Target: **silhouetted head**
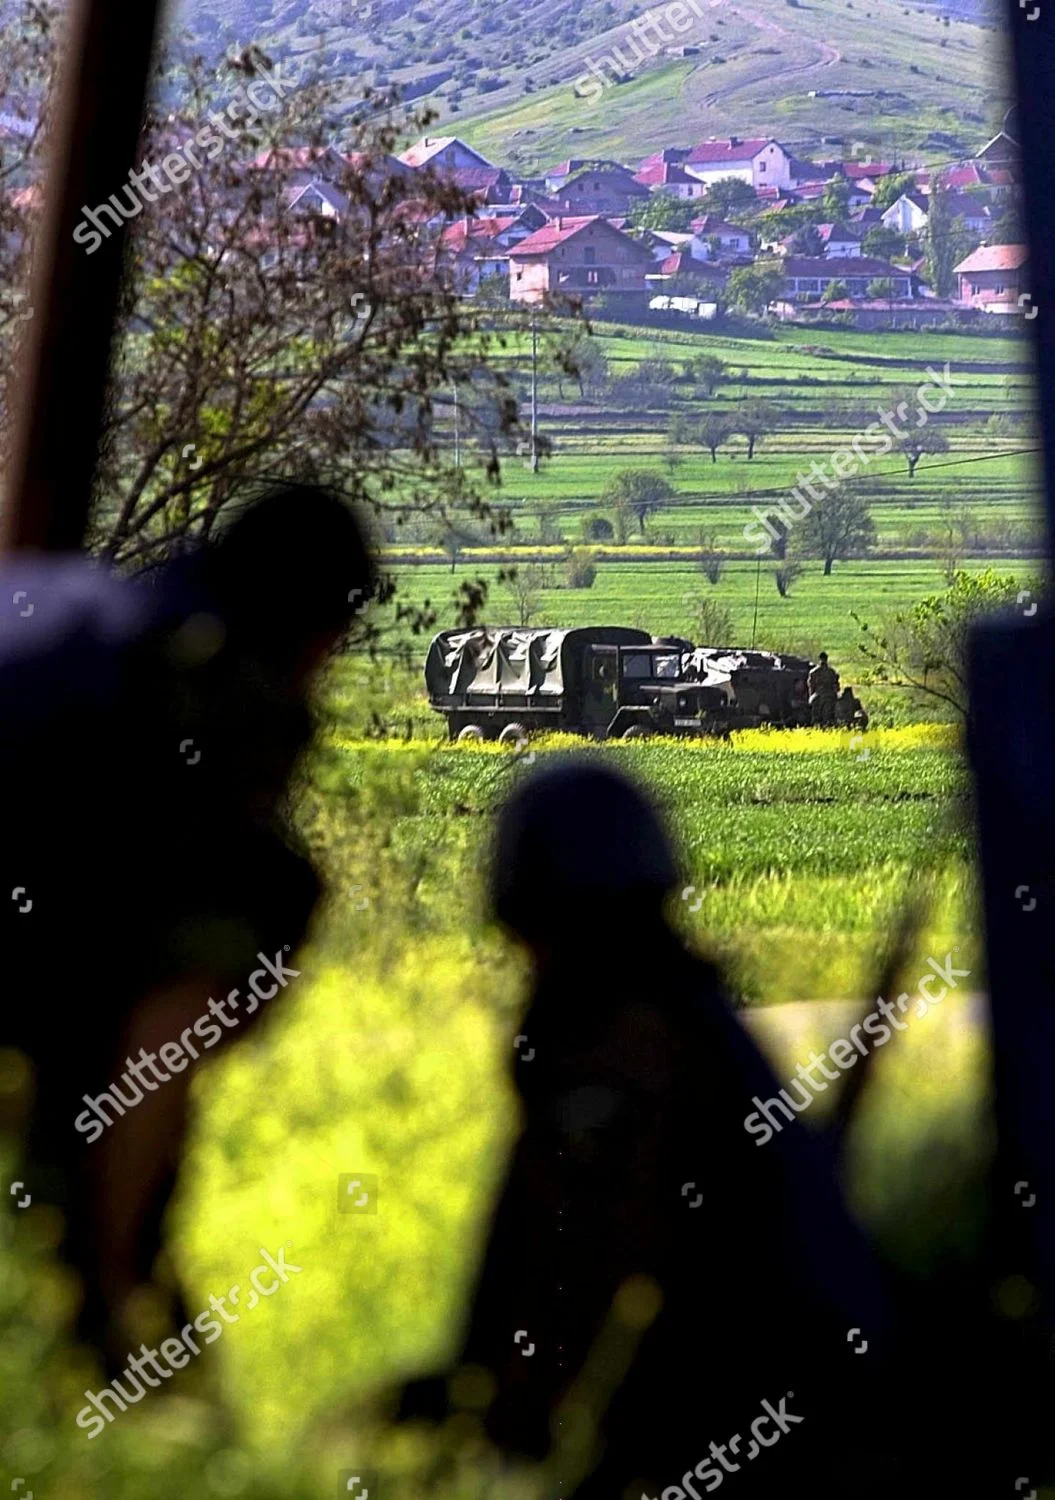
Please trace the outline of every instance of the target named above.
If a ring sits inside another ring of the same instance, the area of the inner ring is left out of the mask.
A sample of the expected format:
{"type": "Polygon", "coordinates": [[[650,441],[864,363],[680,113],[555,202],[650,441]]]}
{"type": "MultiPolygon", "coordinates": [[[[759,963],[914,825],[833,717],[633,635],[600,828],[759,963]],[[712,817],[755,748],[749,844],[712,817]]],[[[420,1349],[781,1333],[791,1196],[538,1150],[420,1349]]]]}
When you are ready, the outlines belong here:
{"type": "Polygon", "coordinates": [[[322,487],[291,484],[275,488],[242,510],[206,551],[203,573],[232,641],[270,659],[308,670],[335,644],[376,588],[376,575],[359,521],[344,501],[322,487]]]}
{"type": "Polygon", "coordinates": [[[819,655],[819,663],[826,665],[828,661],[828,657],[827,653],[822,651],[819,655]]]}
{"type": "Polygon", "coordinates": [[[668,836],[650,802],[631,782],[613,771],[584,761],[563,761],[534,774],[515,791],[499,815],[491,876],[492,905],[498,919],[533,948],[561,946],[568,942],[618,944],[627,937],[614,917],[633,908],[641,922],[660,918],[665,897],[679,876],[668,836]],[[597,932],[594,918],[607,914],[602,933],[597,932]]]}

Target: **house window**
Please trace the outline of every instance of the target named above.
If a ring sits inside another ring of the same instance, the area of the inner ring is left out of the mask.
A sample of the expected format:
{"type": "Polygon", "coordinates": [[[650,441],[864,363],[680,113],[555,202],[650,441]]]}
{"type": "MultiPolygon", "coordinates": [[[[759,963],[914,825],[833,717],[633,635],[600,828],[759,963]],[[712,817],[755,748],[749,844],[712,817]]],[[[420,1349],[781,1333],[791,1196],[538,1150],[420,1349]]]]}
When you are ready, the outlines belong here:
{"type": "Polygon", "coordinates": [[[596,250],[593,246],[584,247],[584,263],[587,265],[594,265],[596,262],[596,250]]]}
{"type": "Polygon", "coordinates": [[[1005,290],[1005,286],[1002,284],[998,284],[993,287],[994,293],[998,295],[1004,294],[1005,290]]]}
{"type": "Polygon", "coordinates": [[[767,168],[767,164],[764,160],[759,163],[759,169],[761,173],[765,172],[767,168]]]}
{"type": "Polygon", "coordinates": [[[586,278],[588,285],[599,285],[599,272],[596,270],[588,270],[586,278]]]}

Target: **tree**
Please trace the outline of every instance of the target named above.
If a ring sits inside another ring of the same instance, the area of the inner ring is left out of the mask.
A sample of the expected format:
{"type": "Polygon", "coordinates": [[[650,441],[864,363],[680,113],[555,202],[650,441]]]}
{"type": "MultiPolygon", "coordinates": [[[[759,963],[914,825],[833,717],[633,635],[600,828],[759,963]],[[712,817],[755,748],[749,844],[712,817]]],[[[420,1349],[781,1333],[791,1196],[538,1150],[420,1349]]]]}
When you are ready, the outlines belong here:
{"type": "Polygon", "coordinates": [[[752,185],[734,177],[720,179],[710,185],[698,205],[697,213],[709,215],[714,214],[720,219],[728,219],[735,214],[743,215],[758,210],[758,198],[752,185]]]}
{"type": "Polygon", "coordinates": [[[665,461],[672,476],[676,468],[680,466],[684,460],[680,449],[692,443],[693,435],[691,424],[685,414],[679,413],[671,417],[667,430],[665,461]]]}
{"type": "Polygon", "coordinates": [[[735,268],[730,274],[726,288],[726,299],[728,304],[758,315],[764,314],[770,303],[782,296],[785,288],[785,276],[777,262],[760,262],[753,265],[735,268]]]}
{"type": "Polygon", "coordinates": [[[850,184],[841,174],[828,182],[822,201],[822,206],[826,222],[837,223],[847,218],[849,211],[849,202],[850,184]]]}
{"type": "Polygon", "coordinates": [[[668,193],[660,191],[653,193],[646,199],[639,200],[632,205],[629,216],[631,227],[671,232],[689,232],[692,220],[701,212],[698,201],[692,200],[681,200],[668,193]]]}
{"type": "Polygon", "coordinates": [[[786,561],[772,571],[779,596],[785,598],[789,596],[792,587],[803,571],[803,566],[798,561],[786,561]]]}
{"type": "Polygon", "coordinates": [[[986,614],[1017,602],[1020,587],[1016,578],[986,569],[980,573],[954,572],[945,591],[924,599],[875,628],[863,621],[857,611],[851,611],[860,629],[859,649],[878,680],[909,688],[947,704],[964,718],[968,710],[968,641],[976,622],[986,614]]]}
{"type": "Polygon", "coordinates": [[[866,294],[869,299],[893,299],[895,290],[893,280],[887,276],[871,279],[866,288],[866,294]]]}
{"type": "Polygon", "coordinates": [[[837,279],[828,282],[821,295],[820,301],[825,304],[838,300],[846,300],[849,296],[849,290],[845,280],[837,279]]]}
{"type": "Polygon", "coordinates": [[[702,355],[692,361],[693,376],[702,388],[707,396],[711,396],[720,384],[728,380],[728,368],[720,358],[712,355],[702,355]]]}
{"type": "Polygon", "coordinates": [[[826,494],[811,507],[802,524],[801,539],[804,550],[824,560],[824,576],[830,575],[835,561],[853,555],[867,552],[876,540],[875,526],[866,501],[859,495],[844,488],[826,494]]]}
{"type": "Polygon", "coordinates": [[[928,202],[928,219],[924,239],[926,250],[927,277],[938,296],[950,296],[955,289],[954,266],[969,253],[974,244],[974,239],[961,216],[954,215],[949,207],[947,189],[935,180],[928,202]]]}
{"type": "MultiPolygon", "coordinates": [[[[375,515],[382,531],[418,514],[488,515],[485,486],[496,481],[518,419],[506,376],[493,355],[502,334],[494,312],[482,313],[464,300],[437,226],[472,209],[464,195],[427,171],[407,183],[388,166],[403,134],[417,134],[429,116],[400,113],[392,100],[376,97],[349,114],[337,86],[309,73],[307,63],[293,88],[290,73],[281,106],[221,135],[181,157],[184,185],[139,202],[129,182],[118,196],[130,212],[126,300],[115,338],[112,389],[101,434],[98,495],[86,544],[124,569],[143,569],[212,534],[228,507],[277,479],[329,483],[375,515]],[[288,205],[302,170],[291,148],[321,156],[339,138],[343,156],[326,160],[346,209],[335,217],[288,205]],[[461,436],[474,461],[455,466],[450,438],[454,388],[458,391],[461,436]]],[[[141,160],[164,163],[213,116],[223,78],[200,58],[181,56],[178,71],[163,78],[144,128],[141,160]]],[[[33,231],[31,212],[0,193],[12,221],[0,235],[0,289],[17,283],[21,251],[33,231]]],[[[20,28],[0,26],[0,84],[9,91],[20,28]]],[[[40,97],[54,64],[54,39],[37,60],[38,86],[18,90],[18,97],[40,97]]],[[[232,65],[231,80],[270,72],[252,48],[232,65]]],[[[0,316],[0,367],[8,368],[11,347],[0,316]]],[[[41,163],[30,159],[20,181],[40,181],[41,163]]],[[[514,309],[500,326],[507,329],[525,316],[514,309]]],[[[9,389],[0,392],[0,413],[9,411],[9,389]]]]}
{"type": "Polygon", "coordinates": [[[794,233],[791,240],[791,249],[795,255],[814,258],[824,256],[824,243],[819,231],[815,225],[808,224],[803,226],[794,233]]]}
{"type": "Polygon", "coordinates": [[[608,363],[597,339],[581,327],[561,330],[548,351],[547,363],[556,376],[559,394],[562,400],[564,380],[570,378],[576,382],[581,397],[585,398],[587,387],[602,389],[608,380],[608,363]]]}
{"type": "Polygon", "coordinates": [[[709,412],[701,421],[698,431],[699,444],[711,453],[712,463],[716,463],[716,451],[732,435],[734,428],[729,418],[719,412],[709,412]]]}
{"type": "Polygon", "coordinates": [[[917,191],[915,179],[912,173],[891,173],[879,179],[876,189],[871,201],[871,206],[883,211],[890,207],[896,200],[904,194],[917,191]]]}
{"type": "Polygon", "coordinates": [[[1024,242],[1025,234],[1020,209],[1015,202],[1001,204],[1000,216],[991,224],[987,237],[987,243],[992,245],[1017,244],[1024,242]]]}
{"type": "Polygon", "coordinates": [[[880,223],[872,225],[865,233],[862,240],[862,253],[867,256],[887,260],[905,253],[905,239],[897,230],[880,223]]]}
{"type": "Polygon", "coordinates": [[[726,558],[726,553],[717,546],[716,533],[703,530],[700,534],[700,547],[699,558],[702,571],[712,585],[716,585],[720,579],[726,558]]]}
{"type": "Polygon", "coordinates": [[[500,581],[504,581],[511,596],[519,625],[525,627],[530,626],[538,614],[542,600],[542,591],[545,585],[545,576],[542,568],[534,563],[519,567],[514,567],[499,576],[500,581]]]}
{"type": "Polygon", "coordinates": [[[753,459],[756,445],[770,432],[774,429],[780,419],[780,412],[774,405],[761,399],[753,398],[740,403],[736,416],[736,430],[746,437],[748,444],[747,460],[753,459]]]}
{"type": "Polygon", "coordinates": [[[642,467],[621,469],[612,476],[603,493],[602,500],[636,517],[640,532],[644,535],[646,518],[676,493],[659,471],[642,467]]]}
{"type": "Polygon", "coordinates": [[[896,441],[895,450],[906,457],[909,477],[914,478],[917,466],[923,455],[943,453],[949,451],[949,444],[943,433],[932,425],[921,428],[909,428],[905,436],[896,441]]]}

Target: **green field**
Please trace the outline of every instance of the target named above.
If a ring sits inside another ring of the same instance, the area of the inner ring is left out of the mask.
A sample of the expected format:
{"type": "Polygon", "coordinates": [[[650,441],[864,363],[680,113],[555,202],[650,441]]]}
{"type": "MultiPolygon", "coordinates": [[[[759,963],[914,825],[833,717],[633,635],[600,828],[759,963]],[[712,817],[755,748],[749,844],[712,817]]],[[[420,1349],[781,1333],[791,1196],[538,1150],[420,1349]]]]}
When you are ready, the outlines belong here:
{"type": "MultiPolygon", "coordinates": [[[[964,556],[1028,551],[1040,537],[1040,495],[1030,345],[1023,339],[944,331],[864,333],[840,329],[778,329],[768,338],[595,324],[593,336],[606,364],[608,385],[580,395],[573,380],[556,381],[542,358],[539,431],[554,450],[534,474],[521,457],[506,455],[499,488],[481,487],[489,503],[505,511],[513,527],[502,540],[527,545],[543,538],[578,545],[589,513],[613,516],[604,488],[621,467],[657,468],[676,493],[639,527],[631,520],[631,540],[693,546],[706,531],[724,548],[752,553],[756,544],[743,538],[754,507],[773,507],[813,472],[815,463],[830,475],[830,462],[901,396],[934,385],[926,371],[947,372],[952,394],[936,422],[949,451],[922,457],[913,478],[902,454],[874,454],[842,483],[867,499],[876,525],[878,554],[940,553],[951,526],[968,532],[964,556]],[[768,402],[776,417],[749,461],[744,435],[733,434],[712,457],[698,442],[670,442],[672,419],[691,425],[713,412],[736,424],[742,402],[768,402]],[[666,387],[627,391],[610,382],[633,375],[644,360],[667,369],[671,378],[666,387]],[[704,356],[720,359],[726,371],[712,395],[704,394],[685,366],[704,356]]],[[[497,363],[525,404],[530,363],[526,343],[512,338],[497,363]]],[[[429,538],[415,525],[390,529],[389,541],[400,545],[429,538]]],[[[454,433],[448,415],[436,424],[439,447],[451,451],[454,433]]],[[[493,535],[486,526],[468,522],[465,536],[485,542],[493,535]]],[[[472,476],[472,451],[464,461],[472,476]]]]}

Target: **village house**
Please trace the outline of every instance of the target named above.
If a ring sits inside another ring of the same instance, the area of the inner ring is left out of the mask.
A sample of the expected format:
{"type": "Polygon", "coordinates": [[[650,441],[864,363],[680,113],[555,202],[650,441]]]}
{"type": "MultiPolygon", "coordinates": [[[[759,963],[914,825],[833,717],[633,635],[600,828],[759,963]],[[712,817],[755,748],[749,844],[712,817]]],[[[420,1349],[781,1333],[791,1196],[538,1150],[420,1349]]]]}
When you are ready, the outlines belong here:
{"type": "Polygon", "coordinates": [[[683,165],[690,154],[691,147],[666,147],[643,158],[638,165],[639,172],[644,172],[653,167],[671,164],[683,165]]]}
{"type": "Polygon", "coordinates": [[[514,185],[512,177],[505,169],[490,167],[470,167],[445,170],[444,177],[457,189],[480,204],[495,205],[508,202],[512,196],[514,185]]]}
{"type": "Polygon", "coordinates": [[[656,260],[663,261],[676,252],[705,264],[712,257],[710,247],[698,236],[689,232],[644,230],[638,235],[639,241],[649,249],[656,260]]]}
{"type": "Polygon", "coordinates": [[[861,233],[856,229],[843,223],[821,223],[817,229],[824,248],[823,252],[826,258],[843,259],[861,257],[861,233]]]}
{"type": "Polygon", "coordinates": [[[510,251],[510,297],[513,302],[540,303],[550,294],[592,295],[643,293],[646,289],[645,272],[651,268],[652,256],[649,249],[599,216],[556,218],[510,251]]]}
{"type": "Polygon", "coordinates": [[[478,290],[481,282],[494,276],[509,276],[509,252],[535,232],[521,214],[502,218],[463,218],[448,226],[440,236],[441,253],[447,265],[452,268],[455,287],[464,296],[471,296],[478,290]]]}
{"type": "Polygon", "coordinates": [[[1029,258],[1028,246],[1023,245],[981,246],[954,267],[958,282],[958,301],[962,306],[978,308],[986,312],[1020,312],[1019,298],[1025,296],[1026,276],[1029,258]]]}
{"type": "Polygon", "coordinates": [[[1018,143],[1002,130],[984,145],[975,155],[974,160],[988,167],[1016,167],[1020,158],[1020,149],[1018,143]]]}
{"type": "Polygon", "coordinates": [[[456,137],[433,137],[427,135],[399,155],[404,164],[417,170],[428,169],[444,174],[471,169],[486,169],[495,170],[495,164],[456,137]]]}
{"type": "Polygon", "coordinates": [[[881,215],[881,221],[884,226],[904,235],[918,233],[925,229],[928,219],[928,199],[921,191],[902,193],[881,215]]]}
{"type": "Polygon", "coordinates": [[[587,169],[569,179],[555,193],[562,214],[576,217],[600,215],[610,217],[627,215],[635,202],[646,201],[650,195],[648,188],[638,183],[629,169],[616,165],[606,167],[587,169]]]}
{"type": "MultiPolygon", "coordinates": [[[[920,233],[927,227],[932,198],[919,191],[901,195],[882,215],[883,224],[903,234],[920,233]]],[[[961,218],[969,231],[980,236],[986,233],[992,225],[993,216],[988,202],[974,194],[946,191],[946,206],[949,216],[961,218]]]]}
{"type": "Polygon", "coordinates": [[[751,237],[749,231],[739,226],[730,224],[713,215],[703,215],[691,221],[691,228],[694,234],[709,247],[707,259],[716,259],[715,246],[717,247],[717,255],[736,256],[745,256],[751,254],[751,237]]]}
{"type": "Polygon", "coordinates": [[[697,177],[692,175],[679,163],[658,163],[642,169],[634,177],[634,181],[652,191],[665,193],[670,196],[684,200],[693,200],[703,197],[707,191],[707,185],[697,177]]]}
{"type": "Polygon", "coordinates": [[[569,180],[587,169],[630,171],[621,164],[611,159],[593,158],[572,158],[559,163],[548,171],[543,179],[545,190],[551,194],[557,194],[569,180]]]}
{"type": "Polygon", "coordinates": [[[741,180],[756,188],[769,186],[788,187],[792,181],[790,156],[778,142],[770,138],[755,138],[743,139],[734,136],[727,139],[705,140],[692,149],[684,164],[687,171],[708,185],[729,178],[741,180]]]}
{"type": "Polygon", "coordinates": [[[646,274],[646,280],[650,288],[662,288],[676,282],[680,284],[694,281],[724,284],[726,272],[717,272],[705,262],[695,258],[686,251],[676,250],[656,262],[646,274]]]}
{"type": "Polygon", "coordinates": [[[786,295],[791,298],[815,298],[823,294],[832,282],[843,284],[850,299],[867,297],[869,285],[876,281],[890,281],[894,300],[916,297],[916,278],[908,271],[894,267],[884,260],[858,255],[843,259],[820,257],[787,256],[782,268],[786,279],[786,295]]]}

